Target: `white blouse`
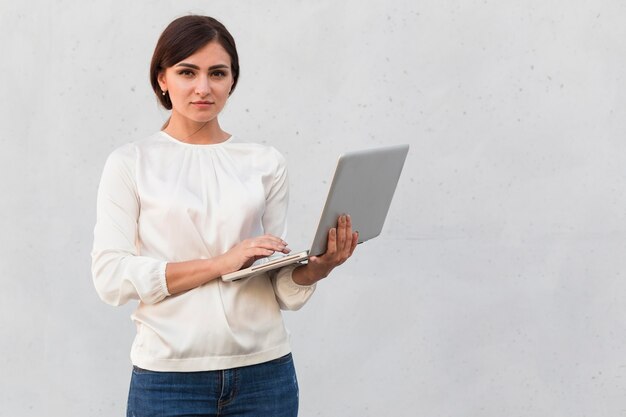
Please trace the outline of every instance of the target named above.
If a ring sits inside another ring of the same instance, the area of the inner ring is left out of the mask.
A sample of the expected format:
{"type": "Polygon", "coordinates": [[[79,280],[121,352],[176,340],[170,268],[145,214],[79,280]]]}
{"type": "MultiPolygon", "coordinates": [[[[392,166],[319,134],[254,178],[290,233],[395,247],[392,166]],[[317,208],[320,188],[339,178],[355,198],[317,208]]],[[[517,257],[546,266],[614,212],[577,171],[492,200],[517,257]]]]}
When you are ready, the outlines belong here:
{"type": "Polygon", "coordinates": [[[280,309],[297,310],[310,298],[316,286],[301,286],[293,282],[291,274],[295,266],[285,267],[275,272],[228,283],[216,279],[194,289],[172,296],[167,289],[165,269],[167,263],[197,259],[209,259],[225,252],[244,239],[269,233],[285,239],[288,198],[288,183],[285,159],[272,147],[241,141],[233,137],[222,143],[210,145],[194,145],[181,142],[161,131],[148,138],[115,149],[106,161],[98,191],[97,213],[92,254],[92,271],[94,283],[100,297],[109,304],[120,305],[132,300],[140,300],[132,316],[138,331],[131,350],[132,363],[141,368],[159,371],[193,371],[225,369],[259,363],[277,358],[290,352],[288,334],[284,326],[280,309]]]}

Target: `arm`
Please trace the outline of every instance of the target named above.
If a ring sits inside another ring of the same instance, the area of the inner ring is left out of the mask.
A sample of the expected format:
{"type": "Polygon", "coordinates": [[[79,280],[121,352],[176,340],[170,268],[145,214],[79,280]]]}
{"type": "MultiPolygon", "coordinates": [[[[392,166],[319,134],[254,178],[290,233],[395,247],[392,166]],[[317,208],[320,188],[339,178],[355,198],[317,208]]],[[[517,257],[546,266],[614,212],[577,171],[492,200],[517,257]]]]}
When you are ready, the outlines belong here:
{"type": "Polygon", "coordinates": [[[110,305],[121,305],[132,299],[139,299],[146,303],[156,303],[169,295],[165,278],[166,261],[140,256],[137,241],[137,221],[139,214],[139,197],[137,193],[134,174],[135,152],[133,145],[127,145],[114,151],[106,161],[98,190],[97,201],[97,215],[92,252],[92,274],[95,287],[101,299],[110,305]]]}
{"type": "MultiPolygon", "coordinates": [[[[266,197],[266,205],[264,214],[262,220],[264,231],[284,238],[286,234],[286,223],[288,204],[288,178],[286,162],[282,156],[275,150],[275,154],[278,159],[278,166],[266,197]]],[[[315,289],[315,285],[300,285],[293,280],[292,273],[295,269],[295,265],[290,265],[271,272],[269,273],[277,300],[281,308],[285,310],[297,310],[303,306],[311,296],[315,289]]]]}
{"type": "Polygon", "coordinates": [[[134,146],[129,144],[112,152],[105,165],[98,190],[97,207],[97,217],[92,254],[92,273],[95,287],[102,300],[111,305],[121,305],[133,299],[139,299],[146,304],[154,304],[169,296],[197,287],[218,277],[227,272],[235,271],[259,258],[277,251],[288,253],[285,242],[273,236],[263,236],[243,241],[221,256],[211,259],[202,259],[179,262],[172,262],[140,256],[138,241],[138,220],[140,212],[140,199],[137,190],[134,171],[136,155],[134,146]]]}
{"type": "Polygon", "coordinates": [[[258,259],[272,255],[275,251],[285,253],[290,251],[283,240],[271,235],[266,235],[245,240],[225,253],[212,259],[202,260],[194,260],[167,264],[165,275],[169,292],[173,295],[200,286],[229,272],[235,271],[248,266],[258,259]]]}
{"type": "Polygon", "coordinates": [[[328,276],[333,269],[347,260],[355,250],[358,240],[358,234],[352,232],[350,216],[340,216],[338,220],[338,227],[330,230],[326,253],[318,257],[311,257],[306,265],[282,267],[276,274],[273,280],[276,295],[281,308],[288,310],[297,310],[302,307],[312,294],[318,281],[328,276]]]}

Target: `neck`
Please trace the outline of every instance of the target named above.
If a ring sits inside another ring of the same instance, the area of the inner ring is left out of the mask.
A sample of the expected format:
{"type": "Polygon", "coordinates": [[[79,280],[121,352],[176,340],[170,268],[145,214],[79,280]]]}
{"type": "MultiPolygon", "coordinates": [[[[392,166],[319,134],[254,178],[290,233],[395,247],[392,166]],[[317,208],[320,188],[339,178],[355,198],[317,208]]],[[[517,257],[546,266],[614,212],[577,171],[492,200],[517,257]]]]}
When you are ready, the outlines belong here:
{"type": "Polygon", "coordinates": [[[204,122],[193,121],[182,117],[177,113],[173,111],[171,116],[165,127],[161,129],[169,135],[182,142],[193,144],[213,144],[222,142],[228,139],[230,135],[221,129],[217,118],[204,122]]]}

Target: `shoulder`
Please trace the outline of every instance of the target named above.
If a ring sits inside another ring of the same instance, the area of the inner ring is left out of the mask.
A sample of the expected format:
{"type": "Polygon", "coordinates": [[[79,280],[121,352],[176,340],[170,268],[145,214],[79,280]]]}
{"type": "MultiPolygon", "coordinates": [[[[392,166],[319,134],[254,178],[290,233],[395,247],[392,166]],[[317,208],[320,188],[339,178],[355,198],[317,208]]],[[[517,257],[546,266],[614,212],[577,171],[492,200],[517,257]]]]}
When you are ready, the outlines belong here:
{"type": "Polygon", "coordinates": [[[117,147],[110,153],[106,161],[105,169],[125,172],[130,173],[134,172],[138,156],[141,152],[142,149],[147,149],[159,143],[160,135],[154,133],[153,135],[130,142],[117,147]]]}
{"type": "Polygon", "coordinates": [[[112,151],[107,158],[105,165],[105,171],[132,171],[135,164],[136,156],[136,151],[133,143],[128,143],[123,145],[122,145],[112,151]]]}
{"type": "Polygon", "coordinates": [[[135,143],[131,142],[132,143],[127,143],[120,146],[115,149],[109,154],[108,159],[113,161],[120,162],[129,160],[135,158],[136,154],[136,150],[135,143]]]}
{"type": "Polygon", "coordinates": [[[229,148],[234,151],[243,153],[250,157],[259,164],[266,164],[277,170],[281,170],[285,168],[287,164],[286,159],[278,149],[272,146],[266,144],[255,142],[247,141],[238,137],[233,137],[231,141],[229,141],[229,148]]]}
{"type": "Polygon", "coordinates": [[[162,136],[157,133],[122,145],[113,150],[108,157],[108,161],[112,163],[120,164],[133,165],[139,153],[143,150],[153,147],[163,141],[162,136]]]}

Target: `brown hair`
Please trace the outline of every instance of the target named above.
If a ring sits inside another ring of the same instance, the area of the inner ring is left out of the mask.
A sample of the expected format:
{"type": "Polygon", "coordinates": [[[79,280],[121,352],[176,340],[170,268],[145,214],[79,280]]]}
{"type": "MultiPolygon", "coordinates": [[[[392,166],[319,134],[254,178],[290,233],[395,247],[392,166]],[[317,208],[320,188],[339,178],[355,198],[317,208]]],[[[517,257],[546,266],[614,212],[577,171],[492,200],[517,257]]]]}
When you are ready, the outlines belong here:
{"type": "Polygon", "coordinates": [[[160,103],[168,110],[172,110],[172,104],[168,94],[163,95],[157,78],[161,72],[190,56],[210,42],[216,41],[226,50],[231,60],[231,69],[233,77],[233,84],[229,95],[234,91],[239,75],[239,64],[237,51],[234,39],[222,23],[209,16],[190,15],[178,18],[171,22],[162,33],[158,41],[153,54],[150,67],[150,79],[152,87],[160,103]]]}

